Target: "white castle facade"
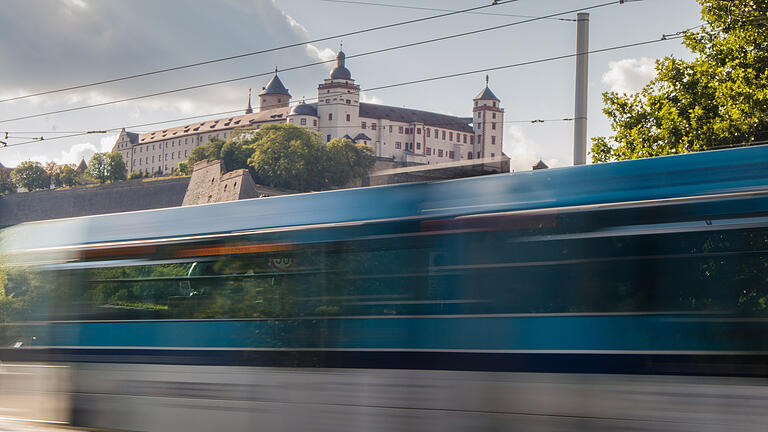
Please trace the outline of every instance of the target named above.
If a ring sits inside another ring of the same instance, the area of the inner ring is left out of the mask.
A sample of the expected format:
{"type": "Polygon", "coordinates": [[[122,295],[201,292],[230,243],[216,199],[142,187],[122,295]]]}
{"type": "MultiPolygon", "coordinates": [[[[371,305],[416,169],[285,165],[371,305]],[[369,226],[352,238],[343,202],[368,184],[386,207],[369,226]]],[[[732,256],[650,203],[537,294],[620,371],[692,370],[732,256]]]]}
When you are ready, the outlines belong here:
{"type": "Polygon", "coordinates": [[[121,152],[129,172],[171,174],[181,161],[185,161],[193,149],[213,139],[227,140],[237,128],[258,128],[266,124],[291,123],[319,133],[326,142],[336,138],[345,138],[372,148],[376,156],[409,163],[434,164],[471,159],[502,159],[504,110],[500,106],[500,101],[487,86],[473,100],[473,117],[459,117],[411,109],[360,102],[360,89],[345,66],[345,54],[339,50],[336,66],[318,87],[317,103],[291,104],[291,96],[276,73],[259,95],[259,111],[254,113],[250,101],[244,114],[139,134],[122,130],[112,150],[121,152]]]}

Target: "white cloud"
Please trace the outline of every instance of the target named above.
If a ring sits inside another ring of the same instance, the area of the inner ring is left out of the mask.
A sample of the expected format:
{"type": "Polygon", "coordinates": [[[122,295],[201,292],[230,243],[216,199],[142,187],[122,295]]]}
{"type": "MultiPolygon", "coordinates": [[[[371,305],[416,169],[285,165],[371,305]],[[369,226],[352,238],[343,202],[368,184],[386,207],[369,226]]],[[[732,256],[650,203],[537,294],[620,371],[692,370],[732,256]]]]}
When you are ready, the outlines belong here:
{"type": "Polygon", "coordinates": [[[635,93],[639,91],[652,79],[656,76],[655,64],[655,60],[645,57],[639,59],[635,58],[624,59],[617,61],[610,61],[608,64],[608,71],[603,75],[601,80],[604,84],[608,85],[611,91],[622,93],[635,93]]]}
{"type": "Polygon", "coordinates": [[[531,170],[534,165],[541,159],[551,168],[565,165],[561,161],[556,158],[546,157],[543,153],[542,146],[533,140],[525,136],[522,128],[513,125],[509,126],[504,137],[504,152],[510,159],[510,169],[514,172],[531,170]]]}
{"type": "Polygon", "coordinates": [[[58,164],[69,163],[79,163],[83,158],[87,162],[93,154],[99,151],[96,146],[89,142],[86,143],[76,144],[70,147],[69,149],[61,151],[61,156],[55,160],[58,164]]]}
{"type": "Polygon", "coordinates": [[[334,63],[330,62],[335,59],[336,54],[333,50],[328,47],[321,49],[311,44],[306,44],[306,50],[308,55],[321,61],[329,62],[325,65],[329,70],[334,67],[334,63]]]}
{"type": "Polygon", "coordinates": [[[370,95],[370,96],[366,93],[361,91],[360,96],[360,101],[362,102],[376,104],[382,104],[384,103],[382,99],[375,95],[370,95]]]}

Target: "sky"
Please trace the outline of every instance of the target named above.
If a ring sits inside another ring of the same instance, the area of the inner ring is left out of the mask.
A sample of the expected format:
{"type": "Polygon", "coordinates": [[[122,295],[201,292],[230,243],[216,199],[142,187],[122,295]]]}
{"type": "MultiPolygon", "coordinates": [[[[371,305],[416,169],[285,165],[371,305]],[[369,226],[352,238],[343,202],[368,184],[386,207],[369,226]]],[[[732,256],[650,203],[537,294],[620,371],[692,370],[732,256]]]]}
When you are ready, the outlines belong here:
{"type": "MultiPolygon", "coordinates": [[[[353,58],[356,54],[395,46],[607,3],[603,0],[519,0],[483,9],[482,13],[462,14],[310,44],[303,42],[377,26],[441,14],[433,10],[393,7],[400,6],[457,10],[488,4],[491,0],[351,0],[359,3],[322,0],[223,0],[207,2],[131,0],[5,0],[0,18],[0,100],[296,43],[296,47],[208,65],[90,87],[0,103],[0,139],[10,145],[0,149],[0,164],[12,167],[25,160],[76,163],[98,151],[109,151],[115,142],[116,131],[52,140],[69,132],[96,131],[125,127],[130,131],[144,132],[192,122],[188,120],[148,126],[132,126],[202,115],[201,119],[227,116],[209,114],[246,108],[249,87],[257,93],[271,77],[263,76],[197,89],[88,109],[15,121],[10,119],[262,73],[332,59],[342,42],[354,80],[364,89],[575,53],[576,43],[576,12],[560,16],[566,20],[543,19],[495,30],[387,52],[353,58]],[[41,136],[44,141],[15,146],[41,136]]],[[[490,87],[505,110],[504,150],[516,171],[529,169],[540,158],[552,167],[572,164],[573,122],[567,121],[529,123],[537,119],[558,119],[574,117],[575,58],[488,71],[490,87]]],[[[700,7],[695,0],[629,0],[589,10],[591,50],[655,39],[700,24],[700,7]]],[[[589,56],[588,137],[611,135],[610,125],[602,112],[603,91],[636,92],[654,76],[654,60],[667,56],[692,58],[679,39],[589,56]]],[[[485,71],[449,79],[363,92],[361,100],[470,117],[473,97],[484,88],[485,71]]],[[[318,84],[328,75],[331,65],[320,65],[279,73],[295,100],[315,98],[318,84]]]]}

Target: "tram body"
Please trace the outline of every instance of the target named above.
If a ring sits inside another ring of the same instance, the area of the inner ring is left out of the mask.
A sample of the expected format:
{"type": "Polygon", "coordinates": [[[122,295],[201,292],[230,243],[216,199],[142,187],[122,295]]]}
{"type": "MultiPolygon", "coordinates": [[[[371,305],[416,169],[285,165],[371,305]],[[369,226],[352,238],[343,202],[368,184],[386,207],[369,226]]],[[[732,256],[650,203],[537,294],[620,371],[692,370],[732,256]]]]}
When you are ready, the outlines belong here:
{"type": "Polygon", "coordinates": [[[3,231],[2,249],[14,302],[9,308],[0,335],[0,360],[7,364],[60,367],[54,417],[79,426],[126,430],[201,431],[225,427],[229,430],[482,430],[763,430],[768,419],[768,146],[447,181],[345,190],[22,224],[3,231]]]}

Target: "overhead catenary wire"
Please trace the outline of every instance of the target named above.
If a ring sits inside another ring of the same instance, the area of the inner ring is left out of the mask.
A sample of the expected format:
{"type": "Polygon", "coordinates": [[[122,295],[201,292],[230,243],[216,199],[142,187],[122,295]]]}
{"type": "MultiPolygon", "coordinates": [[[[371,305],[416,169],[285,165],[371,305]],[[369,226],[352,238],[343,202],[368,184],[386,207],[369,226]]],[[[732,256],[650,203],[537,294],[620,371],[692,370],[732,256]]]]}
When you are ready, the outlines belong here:
{"type": "MultiPolygon", "coordinates": [[[[174,122],[215,115],[231,114],[237,112],[242,112],[242,109],[232,111],[222,112],[215,114],[205,114],[193,117],[181,119],[174,119],[142,124],[117,127],[96,131],[86,131],[73,133],[66,135],[47,138],[35,138],[25,142],[9,144],[3,147],[10,147],[57,140],[59,139],[76,137],[94,134],[103,134],[120,131],[122,129],[127,129],[174,122]]],[[[527,120],[508,120],[497,122],[499,124],[537,124],[559,122],[569,122],[574,120],[573,118],[563,117],[561,118],[538,118],[527,120]]],[[[431,122],[423,126],[432,128],[439,127],[455,126],[457,122],[431,122]]],[[[339,125],[335,126],[328,126],[320,127],[321,130],[353,127],[350,125],[339,125]]],[[[262,126],[276,123],[269,123],[265,122],[258,126],[262,126]]]]}
{"type": "MultiPolygon", "coordinates": [[[[228,79],[215,81],[136,96],[87,105],[22,116],[0,120],[0,124],[23,120],[105,106],[143,99],[155,97],[229,83],[260,77],[269,76],[278,71],[285,72],[297,70],[335,62],[335,60],[326,60],[294,66],[275,71],[264,72],[228,79]]],[[[346,57],[348,59],[357,58],[437,42],[481,33],[524,24],[552,17],[591,10],[616,4],[617,0],[585,7],[568,10],[547,15],[509,23],[433,38],[355,54],[346,57]]]]}
{"type": "Polygon", "coordinates": [[[464,9],[418,18],[391,23],[338,34],[299,42],[223,57],[170,67],[88,83],[12,97],[10,98],[0,99],[0,103],[84,88],[128,80],[159,74],[202,66],[227,61],[283,50],[326,41],[339,39],[380,30],[403,26],[479,10],[519,1],[520,0],[502,0],[491,3],[464,9]]]}
{"type": "MultiPolygon", "coordinates": [[[[323,2],[371,6],[415,10],[449,12],[455,12],[455,10],[448,9],[398,4],[382,3],[362,1],[344,0],[317,0],[323,2]]],[[[465,14],[472,14],[490,16],[516,17],[523,18],[537,18],[537,16],[531,15],[500,13],[488,12],[470,11],[465,14]]],[[[577,19],[562,18],[548,17],[545,19],[549,19],[568,22],[575,22],[577,19]]]]}
{"type": "MultiPolygon", "coordinates": [[[[458,77],[525,66],[565,59],[581,55],[577,53],[572,53],[563,55],[492,67],[443,75],[424,78],[363,89],[360,91],[374,91],[440,80],[458,77]]],[[[588,55],[641,46],[656,43],[670,41],[682,38],[684,36],[676,36],[667,38],[655,39],[587,51],[588,55]]],[[[242,109],[197,116],[160,122],[155,122],[155,124],[169,123],[188,119],[219,115],[229,114],[242,111],[242,109]]],[[[6,146],[7,147],[36,143],[41,140],[35,140],[6,146]]],[[[133,126],[125,126],[126,129],[130,127],[140,127],[150,125],[148,124],[133,126]]],[[[316,96],[305,100],[319,100],[316,96]]],[[[106,130],[117,130],[123,128],[112,128],[106,130]]],[[[58,139],[62,137],[54,137],[58,139]]]]}

